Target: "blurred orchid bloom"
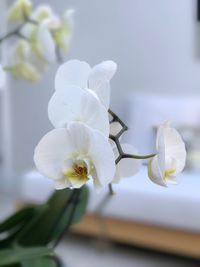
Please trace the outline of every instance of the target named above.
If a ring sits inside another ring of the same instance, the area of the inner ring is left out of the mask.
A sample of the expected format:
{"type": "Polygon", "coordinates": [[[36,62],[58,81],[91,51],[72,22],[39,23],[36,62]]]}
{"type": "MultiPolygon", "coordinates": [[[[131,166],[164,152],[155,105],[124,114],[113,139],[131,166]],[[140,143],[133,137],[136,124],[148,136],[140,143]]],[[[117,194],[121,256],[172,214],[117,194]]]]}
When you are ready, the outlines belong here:
{"type": "Polygon", "coordinates": [[[18,0],[14,2],[14,3],[11,7],[9,11],[8,16],[9,21],[14,22],[21,22],[26,20],[26,18],[30,17],[30,16],[32,12],[32,2],[29,0],[18,0]]]}
{"type": "Polygon", "coordinates": [[[41,4],[39,5],[33,10],[31,18],[36,21],[39,22],[43,22],[44,20],[54,16],[54,13],[50,5],[45,4],[41,4]]]}
{"type": "Polygon", "coordinates": [[[76,60],[70,60],[59,67],[59,68],[56,74],[55,83],[55,89],[59,91],[61,87],[66,90],[68,85],[73,85],[78,86],[84,89],[89,90],[99,99],[106,109],[108,109],[110,101],[110,81],[114,75],[116,71],[117,67],[116,63],[110,60],[108,61],[104,61],[97,65],[95,65],[92,69],[87,62],[76,60]]]}
{"type": "MultiPolygon", "coordinates": [[[[141,167],[142,161],[137,159],[128,158],[124,158],[119,161],[116,166],[116,172],[112,182],[115,183],[119,183],[122,177],[123,178],[130,178],[138,173],[141,167]]],[[[132,146],[129,144],[121,144],[121,147],[124,153],[131,154],[136,154],[138,153],[137,149],[132,146]]],[[[116,160],[119,155],[119,153],[115,144],[112,145],[116,160]]]]}
{"type": "Polygon", "coordinates": [[[33,49],[36,53],[40,59],[47,62],[47,63],[51,63],[56,61],[56,49],[54,41],[50,32],[48,28],[48,25],[44,22],[45,23],[41,23],[38,28],[35,35],[35,40],[33,40],[33,43],[34,47],[33,49]],[[35,48],[35,51],[34,49],[35,48]]]}
{"type": "Polygon", "coordinates": [[[23,35],[29,42],[31,46],[33,52],[43,63],[44,64],[48,64],[56,61],[56,49],[54,41],[48,27],[47,23],[44,22],[38,25],[28,24],[23,27],[21,31],[23,35]]]}
{"type": "Polygon", "coordinates": [[[42,4],[33,9],[31,0],[16,0],[10,9],[8,16],[9,20],[18,24],[18,27],[4,36],[3,41],[4,41],[13,36],[17,38],[16,46],[18,43],[18,39],[29,41],[31,48],[31,59],[34,59],[33,62],[28,61],[24,61],[17,65],[5,69],[12,73],[14,77],[33,81],[37,81],[41,75],[36,75],[36,71],[41,74],[45,71],[50,64],[61,60],[62,52],[67,52],[70,45],[73,28],[73,17],[74,11],[72,8],[65,11],[63,16],[58,16],[51,7],[50,5],[42,4]]]}
{"type": "Polygon", "coordinates": [[[2,89],[4,87],[5,83],[5,71],[4,71],[2,66],[0,63],[0,89],[2,89]]]}
{"type": "Polygon", "coordinates": [[[34,20],[38,22],[38,23],[42,23],[45,22],[52,34],[52,36],[57,47],[66,51],[68,50],[71,39],[73,27],[73,15],[75,11],[72,9],[68,9],[61,18],[57,16],[49,5],[39,5],[35,11],[33,11],[32,18],[34,20]]]}
{"type": "Polygon", "coordinates": [[[54,180],[56,189],[73,188],[79,188],[90,180],[92,180],[96,189],[99,189],[109,184],[113,179],[115,172],[115,158],[111,147],[107,139],[98,131],[92,129],[82,123],[77,122],[69,124],[67,128],[57,128],[46,134],[41,140],[35,149],[34,159],[37,169],[44,175],[49,178],[54,180]]]}
{"type": "Polygon", "coordinates": [[[30,81],[34,82],[40,79],[40,73],[39,73],[37,68],[31,62],[32,51],[29,42],[28,42],[24,40],[20,40],[17,44],[12,47],[7,61],[8,61],[5,67],[5,70],[7,70],[12,73],[12,74],[16,79],[20,79],[21,78],[30,81]]]}
{"type": "Polygon", "coordinates": [[[186,155],[185,145],[179,133],[175,129],[170,127],[168,122],[160,126],[157,133],[156,147],[157,149],[157,155],[152,158],[149,162],[148,167],[148,174],[150,179],[155,183],[163,186],[167,186],[169,184],[177,184],[177,175],[181,173],[185,167],[186,155]]]}
{"type": "Polygon", "coordinates": [[[56,44],[59,48],[65,50],[63,51],[68,51],[69,45],[70,45],[73,28],[74,24],[73,22],[73,18],[75,11],[72,9],[68,9],[64,14],[61,19],[60,21],[60,25],[57,27],[52,28],[53,37],[56,44]]]}
{"type": "Polygon", "coordinates": [[[65,88],[61,83],[60,86],[60,90],[56,90],[49,102],[48,109],[48,113],[49,119],[55,128],[66,127],[69,123],[73,121],[77,121],[82,122],[95,129],[100,131],[105,137],[109,137],[109,119],[107,111],[104,107],[99,101],[92,93],[81,88],[73,85],[68,85],[67,84],[65,88]]]}
{"type": "Polygon", "coordinates": [[[61,25],[61,21],[59,17],[55,14],[51,7],[52,6],[41,4],[33,11],[31,18],[34,22],[35,20],[40,26],[40,24],[45,22],[49,30],[50,31],[54,30],[60,27],[61,25]]]}

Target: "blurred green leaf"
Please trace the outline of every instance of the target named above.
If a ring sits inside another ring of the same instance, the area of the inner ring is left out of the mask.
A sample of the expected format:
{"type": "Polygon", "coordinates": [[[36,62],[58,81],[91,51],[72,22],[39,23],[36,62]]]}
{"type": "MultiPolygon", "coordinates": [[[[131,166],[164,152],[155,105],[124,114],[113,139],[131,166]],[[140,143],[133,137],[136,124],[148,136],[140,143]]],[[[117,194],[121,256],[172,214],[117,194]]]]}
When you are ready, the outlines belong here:
{"type": "Polygon", "coordinates": [[[3,234],[3,237],[0,241],[0,249],[5,248],[9,248],[13,245],[12,244],[20,234],[23,230],[25,226],[29,224],[36,215],[38,216],[39,215],[45,211],[47,207],[47,205],[39,205],[41,206],[29,207],[25,208],[19,211],[12,216],[5,220],[0,226],[3,234]]]}
{"type": "Polygon", "coordinates": [[[78,205],[76,205],[75,211],[73,216],[73,220],[71,224],[76,224],[80,222],[86,211],[87,206],[88,202],[89,192],[88,188],[85,186],[83,187],[82,187],[79,197],[78,201],[78,205]]]}
{"type": "Polygon", "coordinates": [[[55,259],[51,258],[44,257],[44,258],[35,259],[24,261],[22,262],[21,267],[57,267],[57,263],[56,263],[55,259]]]}
{"type": "Polygon", "coordinates": [[[12,243],[15,239],[18,234],[19,232],[20,234],[20,232],[23,227],[23,223],[19,228],[19,226],[14,229],[10,230],[8,234],[3,238],[0,241],[0,249],[4,249],[12,247],[12,243]]]}
{"type": "Polygon", "coordinates": [[[5,220],[0,224],[0,232],[1,236],[0,245],[0,249],[3,248],[7,248],[11,247],[11,244],[13,240],[14,240],[16,236],[23,228],[26,222],[29,222],[38,211],[38,210],[42,208],[31,206],[33,207],[27,207],[21,210],[16,212],[16,213],[5,220]]]}
{"type": "Polygon", "coordinates": [[[85,187],[73,190],[69,189],[60,190],[55,192],[50,198],[48,202],[48,209],[38,216],[35,216],[31,223],[26,226],[24,230],[21,234],[18,239],[18,244],[25,246],[39,246],[48,245],[55,246],[65,231],[69,228],[72,223],[77,223],[82,217],[84,215],[87,204],[88,196],[88,189],[85,187]]]}
{"type": "Polygon", "coordinates": [[[50,243],[52,247],[55,247],[66,230],[68,230],[71,225],[74,224],[79,223],[86,211],[87,204],[88,200],[88,189],[86,186],[81,189],[76,190],[76,193],[74,190],[74,195],[72,200],[69,204],[62,217],[60,217],[59,222],[59,223],[55,229],[51,236],[51,240],[49,240],[49,244],[50,243]]]}
{"type": "Polygon", "coordinates": [[[54,254],[52,250],[44,247],[37,247],[33,248],[29,247],[31,248],[18,248],[8,249],[4,249],[0,251],[0,266],[8,266],[12,264],[20,263],[23,260],[30,260],[46,256],[53,256],[54,254]]]}
{"type": "MultiPolygon", "coordinates": [[[[19,263],[15,263],[17,264],[6,265],[6,267],[21,267],[21,264],[19,263]]],[[[4,264],[4,266],[5,266],[5,265],[4,264]]]]}
{"type": "Polygon", "coordinates": [[[36,212],[36,208],[34,207],[27,207],[17,212],[13,215],[1,223],[0,224],[0,233],[7,231],[14,227],[15,227],[19,224],[23,223],[23,222],[31,219],[35,213],[36,212]]]}

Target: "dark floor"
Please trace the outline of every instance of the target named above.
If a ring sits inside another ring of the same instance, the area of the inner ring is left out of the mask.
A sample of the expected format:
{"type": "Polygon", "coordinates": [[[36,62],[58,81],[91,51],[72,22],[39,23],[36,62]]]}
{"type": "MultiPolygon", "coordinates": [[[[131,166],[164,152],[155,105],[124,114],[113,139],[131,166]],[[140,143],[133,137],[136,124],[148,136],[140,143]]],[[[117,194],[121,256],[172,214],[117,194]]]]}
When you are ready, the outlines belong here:
{"type": "Polygon", "coordinates": [[[175,256],[148,250],[140,249],[128,246],[99,241],[91,238],[70,235],[63,240],[61,244],[57,250],[59,254],[65,263],[67,267],[130,267],[200,267],[200,261],[196,261],[191,259],[180,257],[175,256]]]}

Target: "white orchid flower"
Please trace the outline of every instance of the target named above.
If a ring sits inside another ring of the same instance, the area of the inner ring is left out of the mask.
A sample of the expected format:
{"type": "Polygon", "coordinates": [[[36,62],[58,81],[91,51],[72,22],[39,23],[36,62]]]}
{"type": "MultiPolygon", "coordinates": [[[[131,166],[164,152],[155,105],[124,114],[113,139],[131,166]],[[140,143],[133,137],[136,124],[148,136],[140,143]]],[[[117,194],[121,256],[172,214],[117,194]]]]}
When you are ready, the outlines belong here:
{"type": "Polygon", "coordinates": [[[12,74],[16,79],[20,79],[21,78],[30,81],[34,82],[39,80],[40,78],[40,74],[38,70],[35,65],[31,62],[32,52],[30,44],[26,41],[24,40],[20,40],[15,45],[11,47],[8,57],[6,65],[4,69],[12,73],[12,74]]]}
{"type": "Polygon", "coordinates": [[[157,134],[156,146],[157,150],[157,155],[152,158],[149,162],[148,167],[148,174],[150,179],[155,183],[163,186],[167,186],[169,184],[177,184],[177,175],[181,173],[185,167],[186,155],[185,145],[179,133],[175,129],[170,127],[169,123],[165,123],[159,127],[157,134]]]}
{"type": "Polygon", "coordinates": [[[1,89],[4,87],[5,83],[5,79],[6,79],[5,75],[5,71],[4,71],[2,66],[0,63],[0,89],[1,89]]]}
{"type": "Polygon", "coordinates": [[[92,129],[82,123],[70,123],[67,128],[57,128],[46,134],[41,140],[35,149],[34,158],[37,169],[45,176],[54,180],[56,189],[73,188],[79,188],[85,184],[88,180],[92,180],[96,188],[99,189],[111,182],[115,173],[115,160],[113,151],[107,139],[98,131],[92,129]]]}
{"type": "Polygon", "coordinates": [[[82,122],[86,124],[92,128],[96,129],[103,133],[104,136],[108,137],[109,133],[109,120],[108,113],[104,107],[94,95],[89,91],[87,91],[79,87],[72,85],[67,86],[67,90],[61,86],[61,89],[56,91],[52,97],[49,102],[48,109],[48,113],[49,119],[52,123],[55,128],[66,127],[70,122],[74,121],[78,121],[82,122]]]}
{"type": "Polygon", "coordinates": [[[112,61],[105,61],[91,68],[87,62],[76,60],[70,60],[59,67],[59,68],[56,74],[55,83],[55,89],[60,91],[61,85],[67,90],[67,85],[75,85],[80,87],[84,89],[92,91],[105,107],[107,110],[110,102],[110,81],[114,75],[116,71],[117,67],[116,63],[112,61]]]}
{"type": "Polygon", "coordinates": [[[32,11],[32,2],[29,0],[17,0],[11,7],[8,14],[8,19],[12,22],[19,22],[23,21],[28,17],[31,15],[32,11]]]}
{"type": "MultiPolygon", "coordinates": [[[[122,177],[123,178],[128,178],[132,177],[138,173],[141,167],[142,161],[138,159],[126,158],[122,159],[121,159],[116,166],[116,172],[112,182],[115,183],[119,183],[122,177]]],[[[138,153],[137,149],[132,146],[133,145],[127,144],[121,144],[121,147],[124,153],[137,155],[138,153]]],[[[118,149],[117,148],[114,142],[111,143],[115,157],[115,159],[117,159],[119,155],[118,149]]]]}

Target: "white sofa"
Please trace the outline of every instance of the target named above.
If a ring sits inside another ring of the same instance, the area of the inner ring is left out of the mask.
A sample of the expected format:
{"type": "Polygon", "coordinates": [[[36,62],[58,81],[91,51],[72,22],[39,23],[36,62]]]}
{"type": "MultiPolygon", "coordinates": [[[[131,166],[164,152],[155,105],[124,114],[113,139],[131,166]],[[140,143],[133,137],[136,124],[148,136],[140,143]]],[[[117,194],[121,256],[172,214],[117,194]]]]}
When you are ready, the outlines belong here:
{"type": "MultiPolygon", "coordinates": [[[[194,232],[200,233],[200,214],[199,210],[200,204],[200,175],[197,173],[186,172],[182,174],[180,178],[181,180],[180,184],[166,188],[155,185],[147,178],[146,167],[143,167],[137,175],[131,178],[125,178],[118,184],[114,186],[115,195],[113,195],[103,210],[103,215],[108,217],[140,222],[181,229],[194,232]]],[[[53,192],[53,183],[36,172],[34,171],[26,175],[23,185],[22,196],[24,200],[31,202],[36,202],[41,203],[47,199],[49,194],[53,192]]],[[[93,188],[92,183],[89,183],[90,195],[88,208],[88,212],[93,213],[108,192],[107,188],[100,193],[97,193],[93,188]]]]}
{"type": "MultiPolygon", "coordinates": [[[[198,173],[184,172],[181,176],[181,184],[167,188],[160,187],[154,184],[147,178],[146,167],[143,167],[141,171],[135,176],[129,179],[123,179],[120,184],[114,186],[115,195],[110,198],[109,202],[105,205],[102,215],[104,219],[104,231],[106,226],[106,235],[116,241],[168,252],[200,259],[200,214],[199,210],[200,204],[200,196],[199,192],[200,184],[200,178],[198,173]]],[[[96,213],[96,209],[104,198],[108,193],[107,188],[99,194],[94,191],[92,184],[89,184],[90,194],[88,209],[88,213],[82,223],[74,228],[75,233],[95,236],[104,235],[101,224],[102,218],[98,224],[99,217],[96,213]]],[[[22,200],[28,202],[42,202],[46,200],[50,193],[54,191],[53,183],[34,171],[25,176],[22,189],[22,200]]]]}

